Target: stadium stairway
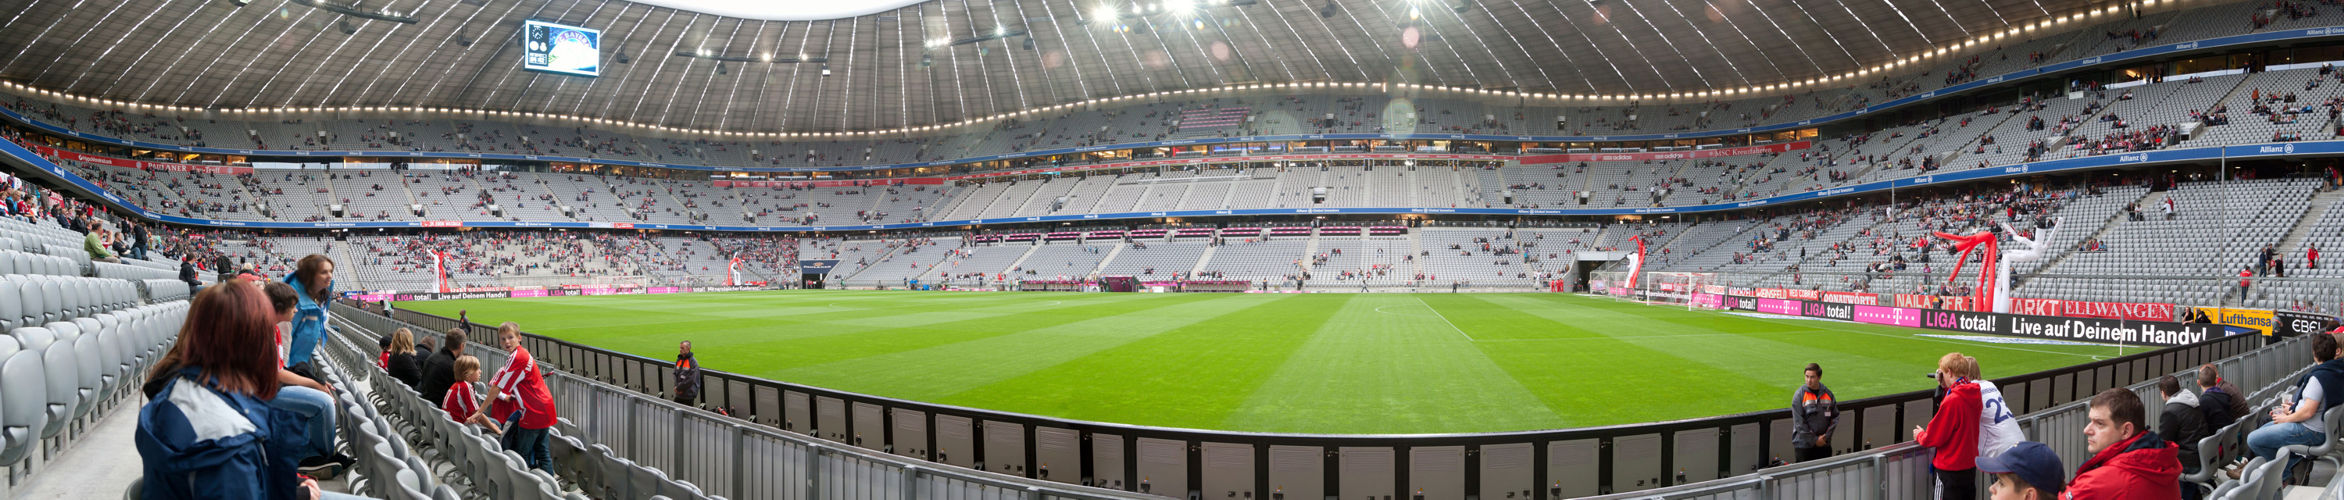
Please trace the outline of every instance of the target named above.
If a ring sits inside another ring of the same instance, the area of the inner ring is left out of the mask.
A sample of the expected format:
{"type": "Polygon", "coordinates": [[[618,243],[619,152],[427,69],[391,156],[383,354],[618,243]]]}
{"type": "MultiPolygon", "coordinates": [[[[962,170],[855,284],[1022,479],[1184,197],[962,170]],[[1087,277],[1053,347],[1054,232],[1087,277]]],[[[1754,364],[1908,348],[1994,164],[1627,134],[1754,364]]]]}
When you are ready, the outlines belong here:
{"type": "Polygon", "coordinates": [[[2339,198],[2344,198],[2344,190],[2329,190],[2314,193],[2309,202],[2309,208],[2301,219],[2296,221],[2278,243],[2276,248],[2286,250],[2302,248],[2300,243],[2313,234],[2314,227],[2331,206],[2336,204],[2339,198]]]}

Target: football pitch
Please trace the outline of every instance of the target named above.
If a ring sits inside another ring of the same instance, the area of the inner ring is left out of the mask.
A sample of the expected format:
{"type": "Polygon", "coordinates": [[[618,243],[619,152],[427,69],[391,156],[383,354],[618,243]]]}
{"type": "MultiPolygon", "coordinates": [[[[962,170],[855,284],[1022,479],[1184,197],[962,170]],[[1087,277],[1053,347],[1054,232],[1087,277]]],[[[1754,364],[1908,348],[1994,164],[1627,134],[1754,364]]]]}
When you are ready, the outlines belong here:
{"type": "Polygon", "coordinates": [[[1784,317],[1689,310],[1564,294],[1143,294],[773,291],[750,292],[408,302],[397,307],[452,317],[465,308],[476,323],[517,322],[525,331],[659,359],[673,359],[677,341],[691,340],[703,367],[826,388],[927,402],[1102,422],[1237,431],[1348,434],[1402,434],[1510,431],[1595,426],[1694,418],[1786,407],[1807,362],[1822,363],[1825,383],[1843,400],[1924,389],[1938,357],[1953,350],[1977,357],[1989,378],[2091,362],[2120,352],[2110,346],[2014,344],[1919,336],[1946,332],[1784,317]]]}

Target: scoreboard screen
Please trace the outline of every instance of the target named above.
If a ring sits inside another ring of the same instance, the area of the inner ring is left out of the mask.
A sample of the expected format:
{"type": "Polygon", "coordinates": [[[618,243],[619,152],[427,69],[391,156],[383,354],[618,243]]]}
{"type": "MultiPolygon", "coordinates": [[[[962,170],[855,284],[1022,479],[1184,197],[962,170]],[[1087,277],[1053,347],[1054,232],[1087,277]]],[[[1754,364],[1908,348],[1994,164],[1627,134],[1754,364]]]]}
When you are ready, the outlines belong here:
{"type": "Polygon", "coordinates": [[[524,44],[523,59],[525,69],[588,76],[599,76],[599,45],[600,31],[591,29],[525,19],[522,39],[524,44]]]}

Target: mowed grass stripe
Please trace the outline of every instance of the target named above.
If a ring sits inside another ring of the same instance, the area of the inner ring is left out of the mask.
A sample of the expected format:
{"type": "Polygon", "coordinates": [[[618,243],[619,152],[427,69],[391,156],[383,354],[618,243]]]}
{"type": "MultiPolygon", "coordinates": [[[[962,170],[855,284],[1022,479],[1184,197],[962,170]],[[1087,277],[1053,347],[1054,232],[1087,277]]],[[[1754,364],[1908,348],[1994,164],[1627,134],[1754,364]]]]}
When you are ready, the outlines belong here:
{"type": "MultiPolygon", "coordinates": [[[[1131,325],[1156,332],[1049,367],[947,397],[944,403],[976,405],[1087,420],[1185,428],[1224,428],[1222,419],[1246,404],[1250,394],[1311,337],[1309,327],[1324,323],[1349,297],[1337,295],[1279,295],[1266,300],[1240,296],[1195,305],[1222,309],[1186,319],[1170,329],[1131,325]]],[[[1150,314],[1173,312],[1174,308],[1152,310],[1150,314]]]]}
{"type": "MultiPolygon", "coordinates": [[[[834,389],[886,391],[880,395],[952,404],[952,397],[965,391],[1024,375],[1163,332],[1213,318],[1221,314],[1257,305],[1225,296],[1190,296],[1160,296],[1153,300],[1133,300],[1085,310],[1084,315],[1064,317],[1069,321],[1058,324],[1019,323],[1004,334],[768,372],[773,379],[794,381],[835,380],[850,385],[834,389]],[[963,362],[939,363],[935,360],[959,360],[963,362]]],[[[1083,377],[1060,380],[1061,385],[1083,377]]]]}
{"type": "Polygon", "coordinates": [[[1307,342],[1223,422],[1223,427],[1274,432],[1346,433],[1437,433],[1561,427],[1562,421],[1529,390],[1423,305],[1416,296],[1396,294],[1355,294],[1319,326],[1307,342]]]}
{"type": "Polygon", "coordinates": [[[1563,420],[1561,428],[1652,421],[1715,407],[1720,395],[1750,396],[1750,392],[1774,393],[1765,382],[1744,373],[1706,363],[1693,353],[1710,350],[1707,346],[1691,348],[1679,339],[1663,339],[1676,345],[1657,347],[1635,340],[1640,330],[1576,328],[1573,324],[1617,325],[1617,318],[1583,318],[1570,316],[1586,309],[1568,308],[1533,300],[1517,301],[1515,296],[1452,295],[1426,298],[1438,307],[1471,311],[1467,314],[1451,313],[1466,328],[1514,331],[1517,339],[1530,338],[1529,333],[1543,331],[1572,332],[1551,338],[1552,342],[1477,342],[1482,353],[1521,384],[1533,388],[1545,406],[1563,420]],[[1658,390],[1699,388],[1701,397],[1627,398],[1618,383],[1658,390]]]}

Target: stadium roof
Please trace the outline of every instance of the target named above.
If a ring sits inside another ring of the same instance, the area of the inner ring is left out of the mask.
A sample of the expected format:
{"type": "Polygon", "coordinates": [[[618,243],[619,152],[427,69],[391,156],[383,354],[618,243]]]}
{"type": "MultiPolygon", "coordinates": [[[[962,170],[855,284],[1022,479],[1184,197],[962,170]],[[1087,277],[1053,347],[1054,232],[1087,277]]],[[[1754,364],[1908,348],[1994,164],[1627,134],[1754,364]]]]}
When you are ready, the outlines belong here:
{"type": "Polygon", "coordinates": [[[83,96],[150,104],[214,108],[401,106],[538,112],[680,127],[750,132],[818,132],[916,127],[1099,98],[1260,83],[1386,82],[1562,94],[1662,94],[1758,86],[1852,73],[2011,29],[2100,7],[2079,0],[1161,0],[1140,4],[1091,0],[936,0],[890,8],[889,0],[836,2],[839,13],[876,12],[826,20],[765,20],[782,14],[679,0],[658,0],[658,4],[692,4],[691,10],[620,0],[364,0],[162,0],[156,1],[20,0],[17,7],[0,6],[0,79],[83,96]],[[527,18],[602,30],[599,78],[523,70],[521,32],[527,18]]]}

